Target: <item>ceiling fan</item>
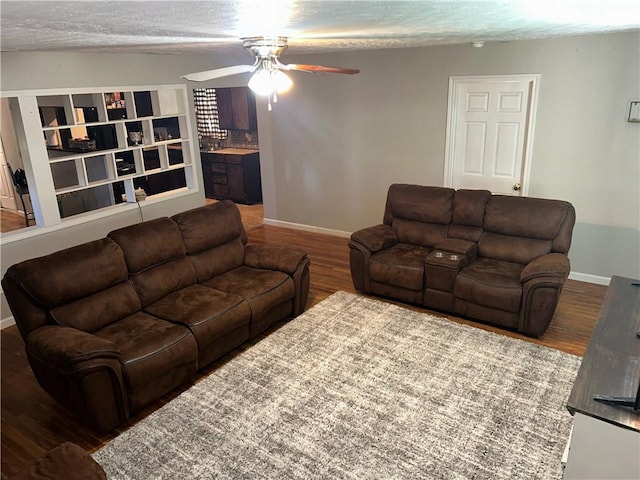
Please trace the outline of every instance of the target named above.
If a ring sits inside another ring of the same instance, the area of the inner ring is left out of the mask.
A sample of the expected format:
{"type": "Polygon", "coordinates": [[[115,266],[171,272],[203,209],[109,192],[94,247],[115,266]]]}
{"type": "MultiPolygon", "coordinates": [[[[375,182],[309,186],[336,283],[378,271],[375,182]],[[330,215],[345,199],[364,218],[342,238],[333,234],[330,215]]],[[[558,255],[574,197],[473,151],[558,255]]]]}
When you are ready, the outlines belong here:
{"type": "Polygon", "coordinates": [[[287,47],[287,37],[258,37],[242,38],[242,46],[256,58],[252,65],[239,65],[188,74],[181,77],[190,81],[204,81],[249,72],[254,72],[248,85],[256,94],[268,96],[268,106],[271,111],[271,99],[277,103],[277,93],[282,93],[289,89],[292,84],[291,80],[283,71],[297,71],[348,74],[357,74],[360,70],[328,66],[300,64],[284,64],[280,62],[279,57],[287,47]]]}

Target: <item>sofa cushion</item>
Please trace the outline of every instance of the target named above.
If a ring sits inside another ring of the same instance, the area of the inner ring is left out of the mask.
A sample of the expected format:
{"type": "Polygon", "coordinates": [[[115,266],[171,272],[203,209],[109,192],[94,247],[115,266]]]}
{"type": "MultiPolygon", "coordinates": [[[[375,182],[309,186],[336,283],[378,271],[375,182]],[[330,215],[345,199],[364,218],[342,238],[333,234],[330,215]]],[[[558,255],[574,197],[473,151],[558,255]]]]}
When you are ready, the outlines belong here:
{"type": "Polygon", "coordinates": [[[94,332],[96,336],[109,340],[118,346],[128,394],[130,410],[134,412],[191,378],[195,374],[197,367],[197,345],[191,332],[183,326],[174,324],[140,311],[94,332]]]}
{"type": "Polygon", "coordinates": [[[449,237],[457,238],[477,242],[483,231],[484,216],[486,203],[491,197],[491,192],[484,190],[459,190],[455,192],[453,203],[452,221],[448,233],[449,237]]]}
{"type": "Polygon", "coordinates": [[[522,285],[520,281],[520,274],[524,266],[520,264],[484,258],[480,258],[465,268],[457,275],[454,286],[454,294],[456,298],[488,307],[510,312],[518,312],[520,308],[522,289],[522,285]]]}
{"type": "Polygon", "coordinates": [[[49,310],[49,315],[59,324],[91,332],[141,309],[140,303],[132,287],[128,282],[128,274],[123,252],[115,242],[108,238],[104,238],[67,249],[42,257],[23,262],[10,268],[7,273],[37,302],[44,308],[49,310]]]}
{"type": "Polygon", "coordinates": [[[449,188],[400,184],[393,184],[389,188],[384,216],[384,224],[391,225],[394,218],[400,218],[413,221],[448,225],[451,220],[454,190],[449,188]]]}
{"type": "Polygon", "coordinates": [[[496,233],[485,232],[482,236],[478,244],[478,252],[480,256],[502,261],[519,263],[524,265],[537,258],[550,252],[552,243],[551,240],[543,240],[523,237],[495,234],[496,233]]]}
{"type": "Polygon", "coordinates": [[[145,311],[157,317],[183,325],[191,331],[195,338],[198,345],[199,360],[198,364],[200,368],[214,359],[209,354],[210,345],[222,337],[239,329],[244,329],[244,335],[240,335],[239,343],[249,338],[249,325],[251,318],[251,311],[248,303],[240,296],[230,293],[220,291],[201,285],[193,285],[167,295],[158,301],[146,307],[145,311]]]}
{"type": "Polygon", "coordinates": [[[45,256],[25,261],[11,267],[7,270],[7,276],[11,277],[39,304],[45,308],[50,308],[77,300],[109,288],[127,280],[128,274],[123,252],[117,244],[110,239],[105,238],[73,247],[45,256]],[[100,275],[95,274],[100,271],[100,275]]]}
{"type": "Polygon", "coordinates": [[[135,275],[131,275],[131,279],[140,298],[143,307],[148,305],[173,292],[197,283],[197,279],[196,274],[191,263],[185,256],[171,261],[135,275]]]}
{"type": "Polygon", "coordinates": [[[115,321],[141,310],[140,300],[130,282],[126,281],[117,285],[67,304],[51,309],[50,314],[57,323],[91,333],[115,321]]]}
{"type": "Polygon", "coordinates": [[[570,204],[564,201],[525,197],[515,197],[499,195],[494,195],[487,203],[484,224],[484,231],[512,236],[546,240],[552,240],[559,232],[564,222],[570,217],[572,208],[570,204]]]}
{"type": "Polygon", "coordinates": [[[196,254],[230,242],[239,238],[243,244],[247,244],[247,236],[237,206],[229,199],[180,213],[172,217],[179,229],[185,245],[187,254],[196,254]],[[211,228],[215,224],[215,229],[211,228]]]}
{"type": "Polygon", "coordinates": [[[469,190],[461,189],[456,191],[453,200],[452,224],[479,227],[483,227],[486,202],[491,198],[491,192],[487,190],[469,190]]]}
{"type": "Polygon", "coordinates": [[[110,232],[108,236],[119,244],[123,251],[131,279],[141,301],[143,307],[157,301],[165,295],[198,282],[196,273],[191,263],[186,257],[186,251],[180,231],[176,223],[168,218],[160,218],[110,232]]]}
{"type": "Polygon", "coordinates": [[[440,224],[426,223],[408,220],[400,218],[394,218],[392,226],[398,241],[402,243],[418,245],[425,247],[432,247],[446,240],[447,236],[448,226],[440,224]]]}
{"type": "Polygon", "coordinates": [[[187,257],[195,270],[199,282],[204,282],[215,276],[219,275],[242,265],[245,252],[245,247],[240,238],[236,238],[229,242],[198,253],[188,255],[187,257]]]}
{"type": "Polygon", "coordinates": [[[422,290],[424,283],[424,275],[425,261],[427,256],[432,250],[431,248],[415,245],[403,243],[399,243],[389,248],[372,255],[369,264],[369,276],[372,281],[418,291],[422,290]]]}
{"type": "Polygon", "coordinates": [[[168,218],[164,217],[133,225],[109,232],[108,236],[116,242],[122,248],[130,274],[134,275],[174,259],[184,257],[186,252],[180,231],[175,222],[168,218]]]}
{"type": "Polygon", "coordinates": [[[221,291],[235,294],[245,299],[249,304],[252,314],[252,321],[255,321],[280,304],[293,299],[295,291],[294,283],[290,276],[282,272],[255,268],[246,266],[242,266],[214,277],[203,284],[221,291]]]}
{"type": "Polygon", "coordinates": [[[247,237],[238,208],[234,203],[228,200],[219,202],[183,212],[172,217],[176,223],[183,239],[188,257],[194,268],[199,282],[204,282],[215,276],[233,269],[242,265],[244,256],[244,246],[247,242],[247,237]],[[215,230],[210,227],[216,225],[215,230]]]}

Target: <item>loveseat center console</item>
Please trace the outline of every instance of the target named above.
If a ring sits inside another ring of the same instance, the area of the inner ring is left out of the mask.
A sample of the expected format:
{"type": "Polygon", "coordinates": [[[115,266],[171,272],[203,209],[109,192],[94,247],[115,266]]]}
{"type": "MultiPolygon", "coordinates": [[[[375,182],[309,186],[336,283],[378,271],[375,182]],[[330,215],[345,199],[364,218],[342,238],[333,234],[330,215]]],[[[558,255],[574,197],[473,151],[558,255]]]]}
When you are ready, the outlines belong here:
{"type": "Polygon", "coordinates": [[[442,250],[435,250],[427,256],[425,268],[428,281],[425,293],[425,302],[436,305],[445,310],[452,310],[454,307],[454,299],[453,292],[455,280],[458,273],[468,262],[468,258],[466,255],[442,250]]]}

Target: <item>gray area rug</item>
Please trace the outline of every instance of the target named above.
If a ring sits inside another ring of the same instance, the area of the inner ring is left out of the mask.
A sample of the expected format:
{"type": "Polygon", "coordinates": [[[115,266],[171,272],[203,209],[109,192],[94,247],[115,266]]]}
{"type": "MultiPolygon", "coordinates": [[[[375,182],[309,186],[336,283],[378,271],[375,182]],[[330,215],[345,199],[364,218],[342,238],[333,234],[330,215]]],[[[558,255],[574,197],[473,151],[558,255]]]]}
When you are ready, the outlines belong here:
{"type": "Polygon", "coordinates": [[[447,479],[561,479],[561,458],[572,421],[565,404],[580,363],[579,357],[352,294],[339,291],[217,369],[213,373],[93,454],[111,479],[238,479],[242,478],[447,479]]]}

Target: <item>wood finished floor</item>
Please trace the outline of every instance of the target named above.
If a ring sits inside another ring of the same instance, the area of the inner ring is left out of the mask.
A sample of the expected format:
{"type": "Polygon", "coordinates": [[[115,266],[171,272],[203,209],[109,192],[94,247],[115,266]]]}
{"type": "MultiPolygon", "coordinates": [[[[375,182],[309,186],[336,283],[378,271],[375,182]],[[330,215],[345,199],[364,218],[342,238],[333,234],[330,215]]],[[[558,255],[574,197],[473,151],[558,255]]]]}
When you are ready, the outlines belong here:
{"type": "MultiPolygon", "coordinates": [[[[26,227],[25,218],[23,214],[19,214],[5,209],[0,209],[0,233],[5,233],[21,229],[26,227]]],[[[34,225],[34,221],[30,220],[30,225],[34,225]]]]}
{"type": "MultiPolygon", "coordinates": [[[[86,427],[72,414],[65,411],[38,386],[28,365],[22,340],[16,326],[3,329],[1,336],[1,479],[8,478],[23,466],[64,441],[71,441],[92,452],[191,386],[185,385],[166,395],[130,420],[126,425],[109,434],[97,434],[86,427]]],[[[311,281],[308,308],[338,290],[354,292],[349,270],[347,239],[338,237],[261,224],[260,206],[239,206],[247,227],[250,242],[294,245],[306,250],[311,260],[311,281]]],[[[564,288],[554,320],[542,339],[531,339],[511,332],[450,316],[451,320],[522,339],[578,355],[584,354],[607,287],[568,280],[564,288]]],[[[231,353],[202,372],[194,383],[237,354],[238,350],[231,353]]],[[[409,307],[415,310],[429,312],[419,307],[409,307]]],[[[275,325],[272,331],[281,325],[275,325]]]]}

